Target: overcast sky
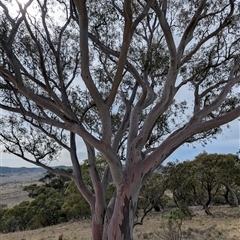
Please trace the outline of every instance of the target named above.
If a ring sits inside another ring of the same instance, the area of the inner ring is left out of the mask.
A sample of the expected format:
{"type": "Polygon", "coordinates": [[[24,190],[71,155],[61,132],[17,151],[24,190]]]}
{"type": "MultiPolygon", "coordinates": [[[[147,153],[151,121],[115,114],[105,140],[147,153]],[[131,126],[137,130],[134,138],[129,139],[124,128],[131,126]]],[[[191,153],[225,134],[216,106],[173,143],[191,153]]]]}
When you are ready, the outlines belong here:
{"type": "Polygon", "coordinates": [[[220,135],[218,135],[217,139],[212,140],[212,142],[207,144],[208,145],[204,147],[200,144],[195,144],[188,146],[183,146],[176,150],[167,160],[171,161],[176,160],[182,161],[187,160],[193,160],[195,156],[196,156],[204,151],[208,153],[228,154],[229,153],[235,154],[239,151],[240,147],[240,124],[239,120],[234,120],[234,121],[230,123],[231,128],[229,129],[228,130],[225,126],[223,133],[220,135]]]}
{"type": "MultiPolygon", "coordinates": [[[[230,123],[231,129],[224,128],[223,133],[205,147],[201,146],[201,144],[196,144],[188,146],[182,146],[173,153],[165,162],[178,160],[180,161],[189,160],[193,160],[195,156],[205,151],[209,153],[216,153],[220,154],[221,153],[226,154],[230,153],[235,154],[239,151],[240,147],[240,123],[238,119],[230,123]]],[[[34,165],[28,163],[21,159],[14,156],[15,155],[7,154],[3,153],[3,148],[1,145],[1,149],[0,164],[1,166],[22,167],[34,167],[34,165]]],[[[57,162],[56,160],[52,165],[56,166],[59,165],[63,165],[70,166],[71,164],[69,160],[68,154],[63,153],[57,162]]],[[[79,144],[78,153],[78,157],[82,160],[86,159],[86,152],[83,144],[79,144]]]]}

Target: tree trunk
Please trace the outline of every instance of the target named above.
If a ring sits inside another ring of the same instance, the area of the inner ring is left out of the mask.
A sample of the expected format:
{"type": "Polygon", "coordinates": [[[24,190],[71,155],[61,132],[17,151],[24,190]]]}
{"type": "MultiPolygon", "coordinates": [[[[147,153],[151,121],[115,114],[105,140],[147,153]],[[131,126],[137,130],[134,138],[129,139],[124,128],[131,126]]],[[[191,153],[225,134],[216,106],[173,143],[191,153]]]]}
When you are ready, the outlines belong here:
{"type": "Polygon", "coordinates": [[[226,203],[226,204],[231,205],[231,203],[229,199],[229,190],[226,185],[226,191],[224,195],[224,196],[226,203]]]}
{"type": "Polygon", "coordinates": [[[92,239],[95,240],[102,240],[102,235],[103,223],[98,223],[98,220],[97,222],[96,218],[93,217],[92,220],[92,239]]]}
{"type": "Polygon", "coordinates": [[[136,185],[132,186],[128,184],[124,184],[122,188],[117,191],[114,207],[110,221],[105,221],[104,229],[103,240],[114,240],[112,239],[121,240],[132,240],[133,238],[133,231],[134,219],[137,206],[137,203],[140,187],[136,185]]]}
{"type": "Polygon", "coordinates": [[[227,188],[229,191],[232,197],[233,201],[233,205],[234,207],[238,207],[239,204],[238,199],[233,189],[229,184],[227,187],[227,188]]]}
{"type": "Polygon", "coordinates": [[[206,214],[211,215],[212,215],[212,214],[209,208],[210,204],[212,200],[212,196],[211,189],[209,188],[207,189],[208,195],[208,199],[206,203],[204,205],[204,209],[206,214]]]}
{"type": "Polygon", "coordinates": [[[203,207],[205,211],[206,214],[208,215],[212,215],[212,214],[209,208],[209,207],[210,206],[205,204],[203,207]]]}

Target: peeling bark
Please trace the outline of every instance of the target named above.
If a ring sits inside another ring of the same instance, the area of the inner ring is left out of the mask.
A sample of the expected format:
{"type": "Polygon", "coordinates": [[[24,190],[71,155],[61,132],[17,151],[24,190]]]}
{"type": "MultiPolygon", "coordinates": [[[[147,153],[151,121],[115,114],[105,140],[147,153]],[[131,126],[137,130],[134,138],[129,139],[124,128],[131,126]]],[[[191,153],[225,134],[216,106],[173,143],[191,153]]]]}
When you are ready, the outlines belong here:
{"type": "Polygon", "coordinates": [[[113,212],[107,231],[108,232],[106,240],[118,239],[119,240],[132,240],[133,238],[133,230],[134,220],[137,204],[138,195],[140,190],[140,184],[135,185],[137,184],[132,185],[128,184],[124,184],[121,189],[119,189],[116,196],[116,200],[113,212]]]}

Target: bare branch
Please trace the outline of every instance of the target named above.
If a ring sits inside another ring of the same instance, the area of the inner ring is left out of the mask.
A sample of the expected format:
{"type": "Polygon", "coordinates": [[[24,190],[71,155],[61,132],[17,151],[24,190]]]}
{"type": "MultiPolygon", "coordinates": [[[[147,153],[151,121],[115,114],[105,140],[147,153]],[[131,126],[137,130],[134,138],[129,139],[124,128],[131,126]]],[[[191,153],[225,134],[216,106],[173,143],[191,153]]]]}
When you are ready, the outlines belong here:
{"type": "MultiPolygon", "coordinates": [[[[223,23],[220,24],[218,28],[217,28],[205,37],[199,41],[193,49],[182,59],[180,64],[181,66],[185,64],[203,45],[205,43],[212,38],[218,34],[229,24],[231,16],[233,15],[234,11],[234,5],[233,1],[230,0],[231,4],[229,5],[231,6],[230,11],[226,18],[224,19],[223,23]]],[[[184,43],[182,46],[182,48],[184,47],[184,43]]],[[[179,48],[180,50],[180,45],[179,44],[179,48]]],[[[179,56],[182,55],[181,53],[179,56]]],[[[182,50],[180,51],[183,51],[183,48],[182,50]]]]}
{"type": "Polygon", "coordinates": [[[133,2],[129,0],[125,0],[124,3],[124,11],[125,15],[124,16],[125,20],[123,36],[121,49],[118,62],[118,65],[114,79],[112,88],[106,103],[110,107],[113,103],[117,93],[119,85],[122,79],[122,75],[125,65],[127,57],[127,55],[133,32],[132,29],[132,15],[131,2],[133,2]]]}
{"type": "Polygon", "coordinates": [[[170,55],[171,59],[171,65],[176,67],[177,63],[177,57],[176,59],[177,53],[177,52],[174,39],[172,33],[171,29],[167,21],[166,16],[167,2],[168,1],[164,0],[162,4],[162,9],[160,9],[160,7],[157,2],[156,0],[155,3],[152,8],[155,11],[164,34],[166,40],[170,55]]]}
{"type": "Polygon", "coordinates": [[[93,209],[95,202],[93,194],[91,192],[84,183],[82,176],[81,168],[76,152],[77,154],[77,149],[76,145],[75,134],[71,132],[70,135],[70,144],[71,146],[69,150],[70,151],[71,159],[73,165],[74,173],[74,180],[76,184],[80,191],[93,209]]]}
{"type": "Polygon", "coordinates": [[[142,20],[143,19],[144,19],[149,12],[149,10],[151,7],[154,1],[155,0],[149,0],[146,5],[143,9],[143,11],[139,15],[134,21],[132,25],[132,31],[134,31],[137,26],[142,20]]]}
{"type": "Polygon", "coordinates": [[[212,103],[201,110],[194,118],[198,119],[198,121],[200,121],[210,113],[214,110],[217,109],[226,98],[227,95],[231,90],[234,85],[236,85],[236,83],[240,83],[240,76],[236,76],[238,77],[230,78],[228,81],[228,82],[222,90],[221,92],[216,99],[212,103]]]}
{"type": "Polygon", "coordinates": [[[192,18],[190,22],[184,32],[180,41],[180,43],[178,47],[178,60],[180,61],[184,52],[186,45],[191,41],[193,37],[193,33],[198,23],[201,19],[201,14],[204,9],[206,5],[207,0],[202,0],[198,5],[198,10],[197,8],[196,12],[192,18]]]}

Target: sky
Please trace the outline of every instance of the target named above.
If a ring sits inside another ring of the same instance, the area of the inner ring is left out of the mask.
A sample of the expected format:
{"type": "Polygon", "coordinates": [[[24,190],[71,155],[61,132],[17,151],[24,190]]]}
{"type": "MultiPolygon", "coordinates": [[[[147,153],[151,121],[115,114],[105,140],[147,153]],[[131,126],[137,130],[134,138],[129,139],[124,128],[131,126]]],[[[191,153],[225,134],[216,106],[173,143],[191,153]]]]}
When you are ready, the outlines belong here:
{"type": "MultiPolygon", "coordinates": [[[[171,155],[163,162],[165,163],[169,161],[173,161],[177,160],[180,161],[189,160],[193,160],[196,156],[204,151],[208,153],[228,154],[229,153],[235,154],[239,151],[240,147],[240,121],[236,119],[229,124],[231,128],[224,127],[224,132],[216,137],[218,138],[213,140],[204,147],[200,144],[196,143],[188,146],[184,145],[180,147],[171,155]]],[[[0,166],[19,167],[34,167],[34,165],[26,162],[23,160],[14,156],[15,155],[3,153],[3,146],[0,146],[0,166]]],[[[59,160],[52,163],[51,165],[54,166],[64,165],[69,166],[71,165],[67,152],[63,152],[59,158],[59,160]]],[[[79,160],[83,160],[87,158],[86,151],[83,143],[79,140],[78,153],[79,160]]]]}
{"type": "Polygon", "coordinates": [[[205,151],[208,153],[228,154],[229,153],[236,154],[240,149],[240,121],[236,119],[230,123],[229,122],[230,127],[229,129],[225,126],[224,125],[224,130],[221,134],[217,136],[217,139],[213,139],[211,143],[210,141],[204,148],[201,144],[195,144],[188,146],[184,145],[177,149],[166,161],[173,161],[177,160],[181,161],[188,160],[192,160],[199,154],[205,151]]]}

